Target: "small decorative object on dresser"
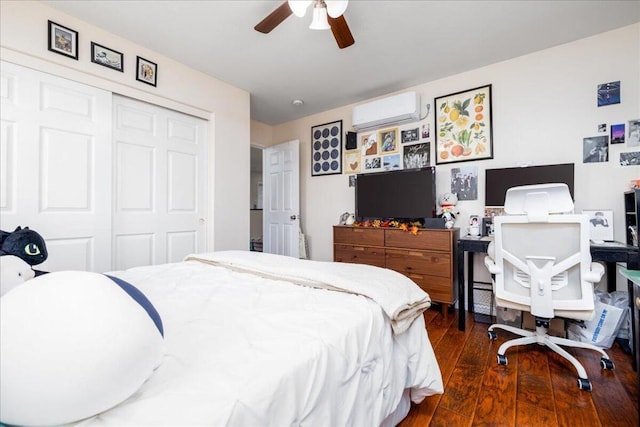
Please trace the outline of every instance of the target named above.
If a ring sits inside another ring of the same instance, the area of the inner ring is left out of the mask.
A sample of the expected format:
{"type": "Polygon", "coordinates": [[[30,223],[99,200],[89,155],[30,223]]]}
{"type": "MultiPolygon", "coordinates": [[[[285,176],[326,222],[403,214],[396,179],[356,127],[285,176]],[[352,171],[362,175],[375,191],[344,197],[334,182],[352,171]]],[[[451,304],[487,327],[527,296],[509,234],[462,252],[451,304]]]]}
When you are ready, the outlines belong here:
{"type": "Polygon", "coordinates": [[[455,206],[457,205],[458,199],[457,194],[448,192],[442,194],[438,199],[438,215],[445,219],[445,227],[449,229],[453,228],[456,219],[456,215],[459,213],[455,206]]]}

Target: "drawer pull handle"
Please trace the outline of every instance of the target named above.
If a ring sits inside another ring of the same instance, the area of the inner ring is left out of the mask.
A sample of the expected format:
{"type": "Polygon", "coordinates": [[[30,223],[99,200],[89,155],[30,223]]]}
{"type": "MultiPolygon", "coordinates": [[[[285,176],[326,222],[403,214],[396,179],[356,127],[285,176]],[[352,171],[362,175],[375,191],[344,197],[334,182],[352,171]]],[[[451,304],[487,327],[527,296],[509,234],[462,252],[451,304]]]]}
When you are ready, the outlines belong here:
{"type": "Polygon", "coordinates": [[[362,233],[365,231],[362,229],[353,228],[355,229],[351,230],[355,233],[362,233]]]}
{"type": "Polygon", "coordinates": [[[636,302],[636,307],[640,309],[640,297],[636,297],[635,304],[636,302]]]}
{"type": "Polygon", "coordinates": [[[414,252],[410,251],[408,254],[410,255],[408,256],[419,257],[424,257],[424,253],[420,252],[414,252]]]}
{"type": "Polygon", "coordinates": [[[365,250],[364,247],[355,247],[354,245],[353,250],[356,251],[361,251],[363,252],[365,250]]]}

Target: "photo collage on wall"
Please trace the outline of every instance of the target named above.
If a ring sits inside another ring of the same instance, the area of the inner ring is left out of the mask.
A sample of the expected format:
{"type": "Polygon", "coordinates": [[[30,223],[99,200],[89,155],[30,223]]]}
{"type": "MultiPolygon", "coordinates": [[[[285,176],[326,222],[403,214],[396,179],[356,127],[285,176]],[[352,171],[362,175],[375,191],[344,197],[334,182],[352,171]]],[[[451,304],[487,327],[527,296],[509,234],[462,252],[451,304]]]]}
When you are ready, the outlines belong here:
{"type": "Polygon", "coordinates": [[[368,173],[418,168],[430,166],[430,140],[431,132],[429,120],[429,115],[422,122],[396,127],[376,129],[368,131],[363,131],[357,134],[357,149],[344,150],[344,174],[350,174],[368,173]]]}
{"type": "MultiPolygon", "coordinates": [[[[598,123],[597,128],[598,135],[583,138],[583,163],[600,163],[618,160],[619,166],[635,166],[640,165],[640,118],[626,121],[620,120],[620,123],[598,123]],[[624,149],[625,145],[634,151],[618,151],[618,149],[624,149]],[[616,153],[619,157],[616,160],[616,153]],[[611,149],[615,152],[610,153],[611,149]]],[[[621,81],[597,84],[597,107],[605,107],[621,103],[621,81]]]]}

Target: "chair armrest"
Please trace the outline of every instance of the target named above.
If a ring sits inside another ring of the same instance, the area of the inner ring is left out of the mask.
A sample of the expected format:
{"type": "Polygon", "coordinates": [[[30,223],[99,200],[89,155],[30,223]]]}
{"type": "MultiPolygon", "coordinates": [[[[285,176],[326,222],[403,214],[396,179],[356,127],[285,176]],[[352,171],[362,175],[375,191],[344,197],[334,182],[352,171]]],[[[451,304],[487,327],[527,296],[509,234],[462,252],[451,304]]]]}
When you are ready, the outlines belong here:
{"type": "Polygon", "coordinates": [[[584,275],[584,280],[594,284],[600,281],[604,273],[604,268],[602,264],[593,262],[591,264],[590,272],[584,275]]]}
{"type": "Polygon", "coordinates": [[[484,263],[487,268],[491,274],[501,274],[502,270],[497,266],[495,262],[491,257],[487,256],[484,259],[484,263]]]}

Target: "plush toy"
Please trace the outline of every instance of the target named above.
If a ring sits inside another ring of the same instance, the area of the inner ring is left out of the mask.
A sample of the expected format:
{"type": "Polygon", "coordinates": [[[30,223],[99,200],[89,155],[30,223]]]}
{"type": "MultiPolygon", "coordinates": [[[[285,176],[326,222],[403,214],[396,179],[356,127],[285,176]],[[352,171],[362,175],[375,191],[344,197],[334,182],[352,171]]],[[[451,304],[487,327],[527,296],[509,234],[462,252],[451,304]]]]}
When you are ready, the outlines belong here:
{"type": "MultiPolygon", "coordinates": [[[[23,228],[19,226],[12,232],[8,232],[0,230],[0,256],[11,255],[16,256],[31,266],[40,264],[46,260],[48,255],[44,239],[36,232],[26,227],[23,228]]],[[[42,271],[34,270],[36,276],[46,273],[42,271]]]]}
{"type": "Polygon", "coordinates": [[[21,259],[12,255],[0,256],[0,296],[2,296],[15,287],[27,280],[31,279],[35,276],[35,272],[32,270],[31,266],[21,259]]]}
{"type": "Polygon", "coordinates": [[[449,229],[453,228],[455,221],[456,217],[459,213],[456,207],[458,200],[457,194],[448,192],[441,195],[438,200],[438,215],[445,219],[445,227],[449,229]]]}

